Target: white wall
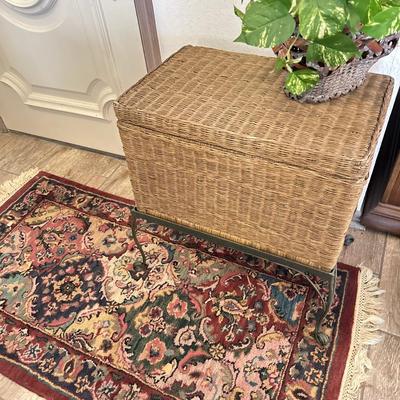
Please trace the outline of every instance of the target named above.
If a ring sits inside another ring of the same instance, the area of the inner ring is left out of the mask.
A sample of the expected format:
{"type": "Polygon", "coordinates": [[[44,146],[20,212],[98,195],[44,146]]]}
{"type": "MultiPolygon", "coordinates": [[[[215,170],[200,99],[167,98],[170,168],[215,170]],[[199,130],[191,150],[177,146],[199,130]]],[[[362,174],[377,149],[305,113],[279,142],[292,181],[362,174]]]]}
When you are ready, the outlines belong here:
{"type": "Polygon", "coordinates": [[[240,43],[233,43],[233,41],[240,33],[241,22],[239,18],[234,15],[233,10],[233,4],[235,3],[241,7],[240,0],[153,0],[153,1],[162,59],[166,58],[187,44],[200,45],[234,51],[260,54],[269,56],[273,55],[272,51],[268,49],[259,49],[240,43]]]}
{"type": "MultiPolygon", "coordinates": [[[[153,0],[162,58],[166,58],[183,46],[188,44],[208,46],[227,50],[273,56],[271,49],[259,49],[240,43],[233,43],[233,40],[240,34],[240,20],[233,13],[233,4],[241,5],[239,0],[153,0]]],[[[400,82],[400,48],[397,48],[391,55],[381,60],[373,67],[372,72],[387,74],[395,77],[395,88],[389,110],[391,110],[400,82]]],[[[365,190],[360,199],[357,211],[360,213],[365,195],[365,190]]],[[[381,147],[379,141],[377,151],[381,147]]]]}

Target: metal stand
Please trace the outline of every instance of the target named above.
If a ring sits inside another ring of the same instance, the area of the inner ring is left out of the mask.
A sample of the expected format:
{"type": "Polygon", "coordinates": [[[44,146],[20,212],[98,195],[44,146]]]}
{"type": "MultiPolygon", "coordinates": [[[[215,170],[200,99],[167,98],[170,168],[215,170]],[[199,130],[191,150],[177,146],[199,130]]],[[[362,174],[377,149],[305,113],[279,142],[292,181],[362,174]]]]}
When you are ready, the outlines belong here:
{"type": "Polygon", "coordinates": [[[133,239],[135,243],[141,254],[142,260],[142,266],[145,267],[147,266],[146,261],[146,257],[142,246],[139,241],[137,237],[137,230],[138,232],[137,223],[137,219],[136,214],[134,209],[133,207],[131,211],[132,219],[132,233],[133,239]]]}
{"type": "Polygon", "coordinates": [[[326,299],[324,300],[320,293],[321,299],[324,305],[321,313],[316,319],[316,327],[314,332],[314,336],[317,341],[320,345],[324,346],[328,345],[329,341],[329,337],[321,331],[321,326],[323,321],[327,315],[330,310],[333,303],[336,285],[337,275],[337,265],[336,265],[332,272],[332,275],[329,275],[328,282],[328,294],[326,299]]]}
{"type": "Polygon", "coordinates": [[[235,249],[249,255],[272,262],[295,271],[305,277],[310,283],[318,295],[321,299],[323,306],[316,318],[316,325],[314,333],[314,337],[321,346],[326,346],[329,342],[329,337],[321,331],[322,323],[330,310],[334,299],[336,285],[337,271],[337,265],[334,266],[330,272],[320,270],[271,254],[256,249],[249,246],[244,245],[210,234],[200,231],[160,218],[141,212],[134,207],[131,209],[132,217],[132,233],[134,241],[140,252],[142,257],[142,266],[146,267],[146,257],[142,247],[137,237],[137,217],[151,222],[171,228],[175,230],[201,238],[211,242],[217,244],[235,249]],[[324,296],[320,289],[310,278],[307,273],[322,278],[328,285],[328,295],[324,296]]]}

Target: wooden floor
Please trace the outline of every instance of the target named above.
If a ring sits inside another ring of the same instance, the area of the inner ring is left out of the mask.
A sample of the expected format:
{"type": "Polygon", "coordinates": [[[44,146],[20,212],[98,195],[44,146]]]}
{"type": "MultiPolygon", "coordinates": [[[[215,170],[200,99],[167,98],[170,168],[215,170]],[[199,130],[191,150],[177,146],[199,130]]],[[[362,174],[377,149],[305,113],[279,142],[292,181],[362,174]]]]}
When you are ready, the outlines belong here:
{"type": "MultiPolygon", "coordinates": [[[[341,261],[353,265],[363,264],[373,270],[381,279],[381,287],[387,291],[384,299],[386,313],[385,317],[386,323],[381,332],[383,339],[381,343],[372,347],[369,353],[374,369],[362,391],[362,400],[389,400],[400,399],[400,238],[376,232],[351,230],[356,240],[351,246],[343,251],[341,261]]],[[[13,178],[30,168],[35,167],[124,197],[132,197],[127,168],[125,161],[120,159],[48,141],[22,134],[8,132],[0,133],[0,147],[2,151],[0,158],[0,183],[13,178]]],[[[17,385],[6,378],[0,376],[0,400],[37,400],[38,396],[17,385]]]]}

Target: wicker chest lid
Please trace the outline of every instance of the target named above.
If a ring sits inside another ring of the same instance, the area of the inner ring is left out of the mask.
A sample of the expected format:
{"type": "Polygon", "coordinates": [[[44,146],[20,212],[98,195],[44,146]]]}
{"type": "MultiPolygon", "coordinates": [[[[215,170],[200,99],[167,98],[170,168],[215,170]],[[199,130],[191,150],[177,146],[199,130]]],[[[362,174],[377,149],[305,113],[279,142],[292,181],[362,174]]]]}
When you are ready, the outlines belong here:
{"type": "Polygon", "coordinates": [[[365,84],[352,93],[332,101],[315,105],[298,103],[287,98],[282,90],[285,75],[272,72],[275,59],[199,47],[186,46],[122,95],[114,105],[118,120],[168,135],[178,136],[190,141],[206,143],[211,146],[223,148],[246,155],[266,159],[272,162],[293,165],[349,181],[359,181],[365,178],[389,101],[393,85],[391,77],[374,74],[369,75],[365,84]]]}

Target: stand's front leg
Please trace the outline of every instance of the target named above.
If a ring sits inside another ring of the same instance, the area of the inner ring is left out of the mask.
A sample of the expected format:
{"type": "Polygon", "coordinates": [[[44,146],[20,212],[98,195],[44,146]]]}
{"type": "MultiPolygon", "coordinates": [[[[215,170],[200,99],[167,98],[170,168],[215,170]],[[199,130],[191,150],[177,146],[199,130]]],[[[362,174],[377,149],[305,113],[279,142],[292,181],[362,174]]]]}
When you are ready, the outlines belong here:
{"type": "Polygon", "coordinates": [[[137,237],[137,220],[134,209],[131,210],[132,220],[132,233],[133,239],[135,243],[141,254],[142,258],[142,263],[143,267],[146,267],[146,257],[142,246],[139,241],[137,237]]]}
{"type": "Polygon", "coordinates": [[[336,287],[337,269],[336,265],[329,277],[328,286],[329,291],[327,298],[324,303],[323,311],[318,316],[316,322],[316,327],[314,332],[314,336],[318,343],[322,346],[326,346],[329,342],[329,337],[321,331],[321,326],[324,319],[330,310],[334,299],[335,291],[336,287]]]}

